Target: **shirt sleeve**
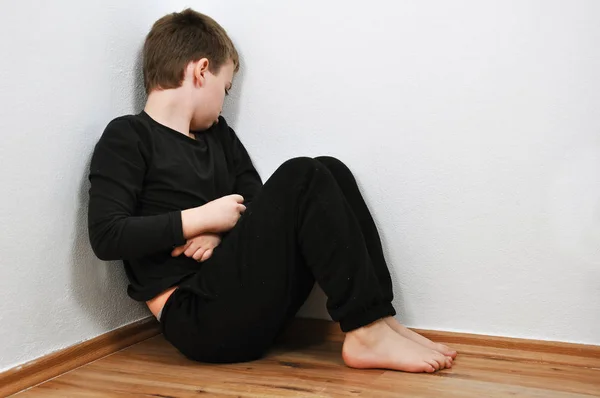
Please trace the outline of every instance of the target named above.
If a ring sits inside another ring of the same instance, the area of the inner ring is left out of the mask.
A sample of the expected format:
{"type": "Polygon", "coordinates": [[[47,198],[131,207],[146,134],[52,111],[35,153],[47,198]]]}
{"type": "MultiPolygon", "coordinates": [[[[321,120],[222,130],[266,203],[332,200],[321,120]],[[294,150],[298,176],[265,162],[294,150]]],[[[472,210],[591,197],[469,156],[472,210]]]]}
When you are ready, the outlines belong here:
{"type": "Polygon", "coordinates": [[[263,185],[260,176],[256,170],[246,149],[235,133],[234,130],[228,127],[231,136],[233,160],[234,161],[235,179],[234,192],[243,196],[246,204],[250,203],[259,193],[263,185]]]}
{"type": "Polygon", "coordinates": [[[167,250],[185,243],[182,227],[180,211],[151,216],[135,216],[138,198],[142,191],[147,164],[144,147],[139,135],[127,119],[116,119],[108,125],[96,146],[92,158],[89,177],[91,185],[89,192],[88,227],[89,236],[92,248],[97,257],[103,260],[135,259],[167,250]]]}

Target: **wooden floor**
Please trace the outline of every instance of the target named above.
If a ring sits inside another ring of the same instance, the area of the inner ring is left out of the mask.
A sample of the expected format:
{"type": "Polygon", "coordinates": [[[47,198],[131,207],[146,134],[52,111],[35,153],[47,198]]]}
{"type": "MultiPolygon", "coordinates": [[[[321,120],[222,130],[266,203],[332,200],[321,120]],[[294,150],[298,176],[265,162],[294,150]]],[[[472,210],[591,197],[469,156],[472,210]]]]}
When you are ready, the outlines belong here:
{"type": "Polygon", "coordinates": [[[600,359],[595,357],[523,351],[507,348],[480,346],[475,340],[473,345],[452,344],[460,353],[453,368],[433,374],[414,374],[377,370],[360,371],[346,368],[339,355],[341,342],[334,341],[306,344],[299,346],[281,345],[263,360],[245,364],[223,365],[205,365],[186,360],[159,335],[16,395],[17,398],[40,397],[290,397],[473,397],[481,398],[508,397],[535,397],[544,398],[600,396],[600,359]]]}

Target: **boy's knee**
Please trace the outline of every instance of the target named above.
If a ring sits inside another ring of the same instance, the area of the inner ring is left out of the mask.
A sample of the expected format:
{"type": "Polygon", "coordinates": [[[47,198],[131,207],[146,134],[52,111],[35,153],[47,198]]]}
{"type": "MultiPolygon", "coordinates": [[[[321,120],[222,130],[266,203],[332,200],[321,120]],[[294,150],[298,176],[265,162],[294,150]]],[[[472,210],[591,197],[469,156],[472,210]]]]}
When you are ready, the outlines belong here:
{"type": "Polygon", "coordinates": [[[307,157],[296,157],[288,160],[281,165],[277,171],[281,174],[286,178],[293,180],[307,175],[313,173],[323,167],[323,165],[314,159],[307,157]]]}
{"type": "Polygon", "coordinates": [[[340,161],[332,157],[321,157],[317,158],[303,157],[297,157],[284,162],[273,175],[272,179],[286,188],[294,189],[299,186],[308,184],[312,181],[318,180],[322,184],[334,183],[339,179],[350,178],[352,175],[349,169],[340,161]]]}
{"type": "Polygon", "coordinates": [[[329,167],[329,166],[340,167],[346,167],[345,164],[338,159],[334,157],[328,156],[319,156],[314,159],[325,165],[329,167]]]}
{"type": "Polygon", "coordinates": [[[335,175],[346,174],[351,174],[350,170],[343,162],[338,159],[334,157],[328,156],[321,156],[314,159],[322,164],[327,167],[330,172],[335,175]]]}
{"type": "Polygon", "coordinates": [[[281,166],[283,168],[300,169],[307,168],[311,168],[315,167],[316,163],[315,159],[308,157],[295,157],[297,158],[292,158],[284,162],[281,166]]]}

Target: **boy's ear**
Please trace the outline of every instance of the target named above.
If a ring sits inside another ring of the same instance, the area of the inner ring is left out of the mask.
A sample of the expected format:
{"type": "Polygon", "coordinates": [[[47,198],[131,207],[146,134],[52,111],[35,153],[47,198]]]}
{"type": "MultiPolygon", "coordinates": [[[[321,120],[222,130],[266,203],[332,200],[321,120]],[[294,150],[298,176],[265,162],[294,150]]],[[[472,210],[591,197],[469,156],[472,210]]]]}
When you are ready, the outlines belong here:
{"type": "Polygon", "coordinates": [[[206,74],[209,70],[209,61],[207,58],[203,58],[195,63],[193,71],[194,78],[194,82],[200,86],[204,85],[206,74]]]}

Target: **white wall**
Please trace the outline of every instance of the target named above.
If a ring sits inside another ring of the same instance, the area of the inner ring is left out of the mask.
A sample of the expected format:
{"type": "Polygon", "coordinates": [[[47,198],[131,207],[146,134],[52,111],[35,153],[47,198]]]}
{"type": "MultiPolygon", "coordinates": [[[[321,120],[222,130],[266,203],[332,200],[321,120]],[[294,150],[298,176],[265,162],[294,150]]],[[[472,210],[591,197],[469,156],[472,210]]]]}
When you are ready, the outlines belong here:
{"type": "MultiPolygon", "coordinates": [[[[187,1],[189,5],[220,20],[237,43],[245,63],[225,113],[244,140],[265,178],[285,159],[297,155],[334,154],[352,166],[380,228],[396,287],[395,303],[405,324],[417,327],[600,344],[600,83],[600,3],[589,1],[441,1],[299,2],[187,1]]],[[[121,264],[97,261],[89,249],[85,219],[87,199],[87,168],[93,146],[108,121],[117,115],[138,111],[144,102],[136,72],[138,51],[152,22],[164,13],[184,8],[184,1],[74,1],[46,2],[30,0],[3,3],[0,18],[0,184],[3,193],[0,204],[0,325],[0,371],[147,316],[147,310],[127,298],[121,264]]],[[[322,298],[316,295],[302,313],[323,318],[322,298]]]]}
{"type": "Polygon", "coordinates": [[[105,263],[95,259],[89,247],[86,222],[87,190],[87,170],[93,147],[109,120],[117,115],[137,111],[142,103],[140,81],[135,75],[137,56],[145,35],[153,21],[171,9],[160,2],[103,0],[91,1],[62,0],[58,2],[22,0],[1,2],[0,23],[0,53],[3,59],[0,71],[0,185],[2,192],[0,203],[0,325],[0,371],[132,322],[149,314],[145,307],[126,298],[124,274],[120,263],[105,263]]]}
{"type": "MultiPolygon", "coordinates": [[[[334,154],[348,163],[354,171],[381,230],[397,293],[395,305],[407,325],[423,328],[600,344],[600,22],[599,1],[380,1],[188,1],[184,3],[211,15],[223,24],[239,47],[244,63],[226,114],[248,147],[263,176],[267,176],[286,158],[299,155],[334,154]]],[[[326,316],[319,296],[302,313],[320,317],[326,316]]]]}

